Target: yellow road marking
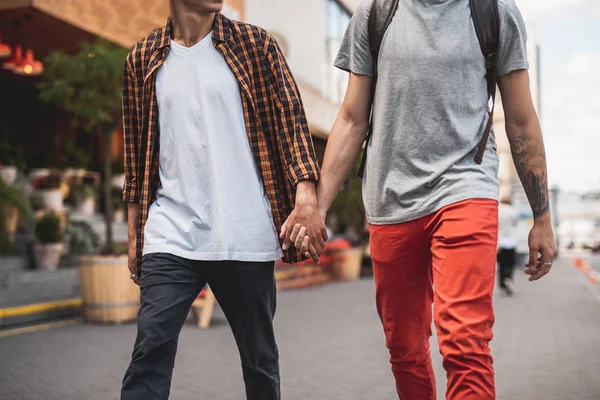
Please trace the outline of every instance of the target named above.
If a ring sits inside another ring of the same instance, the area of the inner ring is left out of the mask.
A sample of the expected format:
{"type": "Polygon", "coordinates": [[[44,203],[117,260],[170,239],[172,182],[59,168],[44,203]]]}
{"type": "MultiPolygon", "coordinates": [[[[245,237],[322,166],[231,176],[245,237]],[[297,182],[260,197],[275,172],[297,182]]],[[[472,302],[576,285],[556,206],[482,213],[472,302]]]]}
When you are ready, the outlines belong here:
{"type": "Polygon", "coordinates": [[[70,299],[61,301],[49,302],[16,307],[12,308],[0,309],[0,318],[8,318],[49,311],[55,310],[63,308],[76,307],[80,307],[82,304],[82,300],[79,298],[70,299]]]}

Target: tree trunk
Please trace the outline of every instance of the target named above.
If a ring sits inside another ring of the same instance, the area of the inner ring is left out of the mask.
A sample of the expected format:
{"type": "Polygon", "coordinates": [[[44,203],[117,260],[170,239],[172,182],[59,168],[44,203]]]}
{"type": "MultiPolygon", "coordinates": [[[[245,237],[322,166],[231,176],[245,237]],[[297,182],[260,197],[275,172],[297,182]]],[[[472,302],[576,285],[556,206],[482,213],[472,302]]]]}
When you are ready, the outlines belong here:
{"type": "Polygon", "coordinates": [[[114,249],[112,226],[113,220],[112,193],[111,181],[112,175],[112,139],[114,130],[111,129],[104,132],[104,177],[103,186],[105,215],[104,213],[106,232],[106,236],[105,251],[108,253],[113,253],[114,249]]]}

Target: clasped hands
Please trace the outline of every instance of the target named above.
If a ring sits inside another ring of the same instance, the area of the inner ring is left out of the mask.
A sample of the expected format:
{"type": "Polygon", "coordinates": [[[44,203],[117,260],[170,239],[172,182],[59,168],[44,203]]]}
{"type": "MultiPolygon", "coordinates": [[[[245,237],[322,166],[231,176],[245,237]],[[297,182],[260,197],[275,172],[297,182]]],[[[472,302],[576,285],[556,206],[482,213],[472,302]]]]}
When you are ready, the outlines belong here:
{"type": "Polygon", "coordinates": [[[314,262],[318,263],[328,237],[325,222],[326,211],[319,209],[314,189],[314,182],[311,187],[307,181],[306,189],[302,188],[302,181],[298,188],[299,190],[296,196],[296,204],[293,211],[283,224],[280,233],[280,238],[283,242],[282,249],[286,250],[293,246],[308,258],[312,258],[314,262]]]}

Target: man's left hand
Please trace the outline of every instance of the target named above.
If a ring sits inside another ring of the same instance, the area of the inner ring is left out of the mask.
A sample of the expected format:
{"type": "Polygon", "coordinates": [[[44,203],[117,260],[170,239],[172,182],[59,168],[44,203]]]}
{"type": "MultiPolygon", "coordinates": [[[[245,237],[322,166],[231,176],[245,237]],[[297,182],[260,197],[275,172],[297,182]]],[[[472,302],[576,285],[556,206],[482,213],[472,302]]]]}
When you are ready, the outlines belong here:
{"type": "Polygon", "coordinates": [[[528,281],[535,281],[541,278],[550,272],[555,255],[555,245],[551,222],[549,213],[544,218],[535,220],[533,227],[530,232],[529,237],[529,261],[526,267],[525,273],[531,275],[528,281]]]}

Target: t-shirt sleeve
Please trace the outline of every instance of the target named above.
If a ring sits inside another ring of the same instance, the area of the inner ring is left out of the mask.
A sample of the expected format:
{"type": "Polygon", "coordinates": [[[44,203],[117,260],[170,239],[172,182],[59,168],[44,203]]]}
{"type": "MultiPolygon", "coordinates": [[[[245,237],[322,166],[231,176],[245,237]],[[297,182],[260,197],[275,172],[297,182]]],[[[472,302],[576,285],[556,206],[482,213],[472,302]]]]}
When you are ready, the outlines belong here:
{"type": "Polygon", "coordinates": [[[525,23],[521,14],[514,0],[499,0],[500,22],[500,27],[499,48],[497,68],[497,72],[499,77],[514,71],[528,69],[529,67],[527,56],[527,36],[525,23]]]}
{"type": "Polygon", "coordinates": [[[333,66],[358,75],[373,76],[373,62],[369,43],[368,26],[370,7],[371,1],[365,1],[363,0],[356,10],[345,33],[341,46],[333,66]]]}

